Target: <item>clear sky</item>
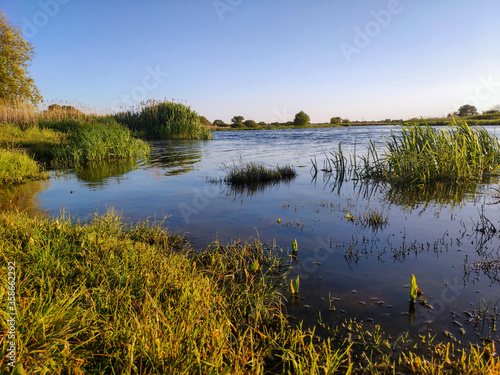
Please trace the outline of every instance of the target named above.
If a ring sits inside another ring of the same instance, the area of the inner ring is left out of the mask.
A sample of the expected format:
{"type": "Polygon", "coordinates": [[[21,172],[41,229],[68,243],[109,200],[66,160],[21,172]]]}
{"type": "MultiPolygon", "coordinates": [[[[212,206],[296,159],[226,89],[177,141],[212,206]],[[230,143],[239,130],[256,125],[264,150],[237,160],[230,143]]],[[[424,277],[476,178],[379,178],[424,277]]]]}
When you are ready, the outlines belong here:
{"type": "Polygon", "coordinates": [[[312,122],[328,122],[333,115],[354,120],[406,119],[412,117],[443,116],[464,104],[473,104],[482,112],[500,103],[500,0],[173,0],[84,0],[66,0],[14,1],[0,0],[0,8],[12,23],[23,29],[25,36],[35,47],[37,52],[30,70],[46,102],[65,100],[82,103],[98,109],[113,109],[151,98],[182,101],[210,120],[221,119],[227,122],[236,114],[258,121],[289,121],[302,109],[309,114],[312,122]]]}

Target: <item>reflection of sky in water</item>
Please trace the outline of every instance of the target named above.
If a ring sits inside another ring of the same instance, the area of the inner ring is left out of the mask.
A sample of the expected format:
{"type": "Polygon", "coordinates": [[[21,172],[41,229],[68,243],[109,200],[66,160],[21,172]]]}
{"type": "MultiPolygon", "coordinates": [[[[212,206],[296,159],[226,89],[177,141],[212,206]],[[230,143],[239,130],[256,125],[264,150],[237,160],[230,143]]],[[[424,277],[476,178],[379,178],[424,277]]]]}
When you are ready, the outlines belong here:
{"type": "Polygon", "coordinates": [[[319,310],[325,323],[335,324],[349,317],[371,318],[385,329],[395,334],[408,329],[408,288],[411,274],[415,274],[418,283],[433,310],[417,305],[412,331],[421,333],[429,330],[442,338],[442,330],[447,329],[463,341],[476,339],[472,325],[466,325],[464,313],[459,319],[468,333],[463,337],[451,322],[450,311],[463,312],[483,299],[495,304],[500,295],[500,286],[482,273],[469,275],[464,286],[464,261],[471,263],[478,257],[477,246],[487,253],[496,253],[500,244],[497,235],[480,245],[473,228],[482,211],[498,227],[499,216],[498,205],[484,205],[484,200],[491,201],[489,186],[479,185],[479,189],[487,194],[474,197],[469,191],[447,187],[457,199],[446,201],[445,187],[438,187],[435,192],[416,190],[409,192],[393,190],[386,186],[348,180],[340,185],[320,173],[313,181],[310,174],[311,160],[315,155],[319,163],[341,143],[346,156],[355,151],[358,156],[364,154],[371,137],[379,144],[390,131],[389,126],[318,129],[232,132],[216,132],[214,141],[181,141],[155,142],[151,162],[140,167],[110,168],[113,177],[106,177],[96,190],[99,173],[93,172],[84,178],[84,172],[53,178],[49,186],[37,194],[40,207],[56,216],[64,206],[68,212],[85,217],[96,211],[104,212],[109,206],[121,210],[127,219],[134,221],[149,217],[160,219],[167,215],[166,225],[171,231],[186,233],[193,241],[194,247],[201,248],[215,239],[226,241],[240,237],[244,240],[258,239],[287,249],[296,238],[299,246],[302,304],[311,305],[307,311],[300,306],[289,306],[289,312],[315,324],[319,310]],[[224,177],[223,164],[240,161],[265,162],[268,166],[293,164],[299,176],[289,183],[275,185],[253,194],[233,192],[226,185],[209,184],[206,179],[224,177]],[[387,225],[375,231],[358,220],[346,221],[346,213],[359,219],[373,208],[387,216],[387,225]],[[335,302],[336,313],[329,312],[328,293],[341,299],[335,302]],[[431,203],[421,200],[422,195],[432,198],[431,203]],[[455,201],[464,198],[462,204],[455,201]]]}

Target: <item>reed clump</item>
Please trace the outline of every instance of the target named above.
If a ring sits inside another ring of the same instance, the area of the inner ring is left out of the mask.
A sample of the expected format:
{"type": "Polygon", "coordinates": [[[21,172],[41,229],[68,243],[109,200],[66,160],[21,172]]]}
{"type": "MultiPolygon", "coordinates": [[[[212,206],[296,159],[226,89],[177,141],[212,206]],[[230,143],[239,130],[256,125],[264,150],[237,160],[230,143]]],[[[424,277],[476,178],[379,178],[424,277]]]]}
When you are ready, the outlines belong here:
{"type": "Polygon", "coordinates": [[[496,174],[500,167],[500,144],[498,139],[483,128],[472,128],[464,121],[458,123],[454,121],[453,126],[445,128],[433,128],[426,124],[422,125],[403,125],[400,132],[393,132],[385,141],[386,148],[382,156],[379,156],[373,144],[367,156],[363,158],[364,169],[363,173],[365,177],[401,184],[425,184],[441,181],[452,182],[467,181],[481,178],[486,175],[496,174]]]}
{"type": "Polygon", "coordinates": [[[133,160],[140,158],[145,158],[149,156],[150,148],[146,143],[133,137],[128,129],[121,125],[111,118],[103,118],[90,122],[80,122],[74,128],[68,132],[68,139],[58,150],[55,160],[55,164],[77,165],[82,163],[100,161],[120,159],[133,160]]]}
{"type": "Polygon", "coordinates": [[[150,100],[142,103],[138,107],[125,112],[121,112],[114,115],[114,118],[120,123],[126,126],[135,133],[144,138],[155,139],[212,139],[212,131],[200,123],[200,116],[188,106],[181,103],[177,103],[165,100],[163,101],[150,100]]]}
{"type": "Polygon", "coordinates": [[[271,167],[266,166],[263,163],[253,162],[243,164],[233,164],[225,166],[226,174],[224,181],[229,184],[234,185],[270,184],[271,183],[283,181],[290,181],[296,177],[296,170],[290,165],[271,167]]]}

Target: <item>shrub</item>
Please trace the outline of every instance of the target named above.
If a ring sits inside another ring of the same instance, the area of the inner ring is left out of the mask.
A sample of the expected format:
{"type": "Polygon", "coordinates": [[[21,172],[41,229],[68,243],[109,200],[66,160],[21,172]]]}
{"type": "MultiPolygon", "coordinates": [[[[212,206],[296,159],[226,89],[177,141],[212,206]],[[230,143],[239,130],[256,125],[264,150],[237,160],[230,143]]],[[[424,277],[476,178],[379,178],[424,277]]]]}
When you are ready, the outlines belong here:
{"type": "Polygon", "coordinates": [[[15,150],[0,150],[0,183],[8,183],[13,184],[25,182],[27,180],[33,180],[47,178],[47,175],[40,173],[40,166],[24,152],[15,150]]]}

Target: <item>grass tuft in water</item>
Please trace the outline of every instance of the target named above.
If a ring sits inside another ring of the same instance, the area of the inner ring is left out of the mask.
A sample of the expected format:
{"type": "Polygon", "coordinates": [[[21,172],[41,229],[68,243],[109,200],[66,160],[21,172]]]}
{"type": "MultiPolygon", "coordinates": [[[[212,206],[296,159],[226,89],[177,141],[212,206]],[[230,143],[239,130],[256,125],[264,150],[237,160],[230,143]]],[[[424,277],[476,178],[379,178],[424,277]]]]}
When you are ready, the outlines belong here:
{"type": "Polygon", "coordinates": [[[241,165],[234,164],[225,166],[226,172],[226,176],[224,180],[227,184],[238,185],[266,184],[270,183],[284,181],[290,181],[296,177],[296,172],[293,166],[289,165],[272,167],[268,167],[262,163],[251,162],[241,165]]]}

